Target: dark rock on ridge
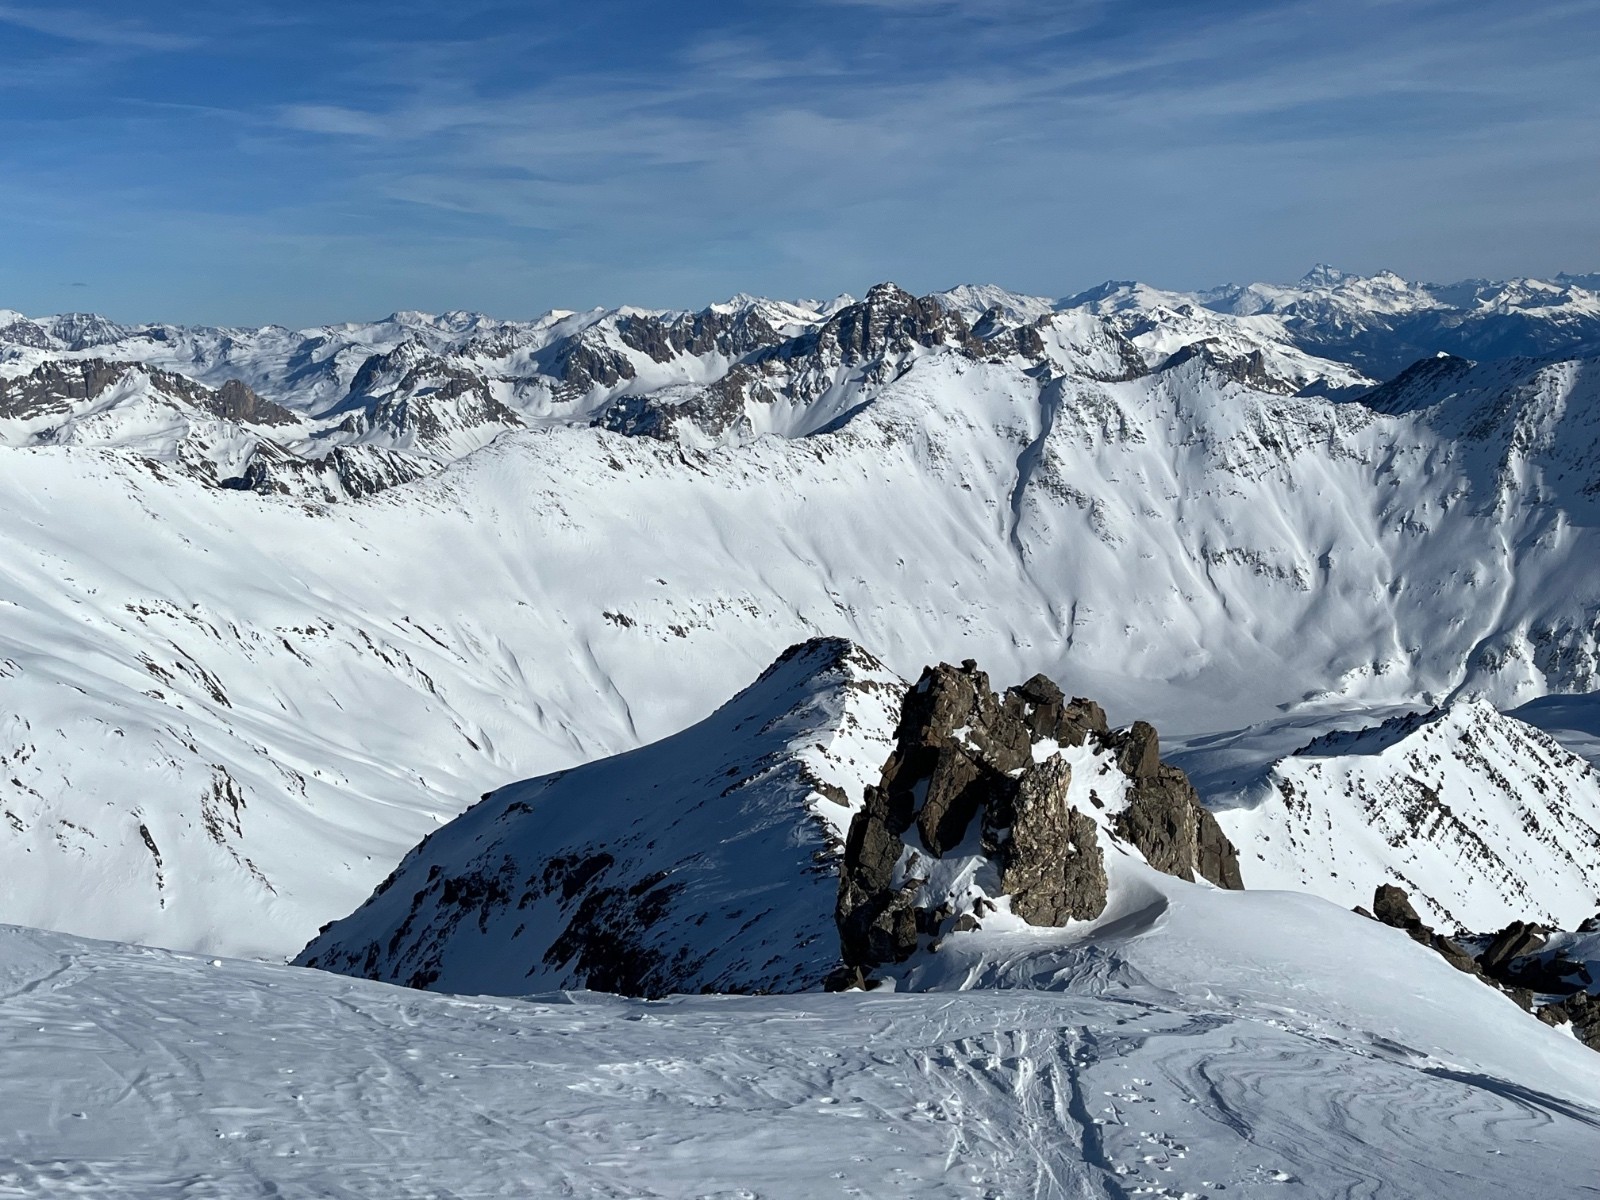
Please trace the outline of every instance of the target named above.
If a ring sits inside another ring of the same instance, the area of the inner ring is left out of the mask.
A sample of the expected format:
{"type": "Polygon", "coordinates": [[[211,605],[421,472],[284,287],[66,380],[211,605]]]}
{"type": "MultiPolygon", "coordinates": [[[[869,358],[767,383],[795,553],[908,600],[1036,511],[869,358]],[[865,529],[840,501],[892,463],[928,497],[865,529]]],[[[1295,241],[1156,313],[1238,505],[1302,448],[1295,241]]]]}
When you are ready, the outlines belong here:
{"type": "Polygon", "coordinates": [[[1094,820],[1067,804],[1066,796],[1072,770],[1064,761],[1054,758],[1023,771],[1011,801],[1009,840],[1002,842],[1003,863],[1000,875],[1001,890],[1012,896],[1012,911],[1033,926],[1062,926],[1070,920],[1092,919],[1102,911],[1106,902],[1107,879],[1094,820]]]}
{"type": "Polygon", "coordinates": [[[1434,931],[1421,920],[1403,889],[1388,883],[1376,888],[1372,913],[1358,912],[1404,931],[1417,942],[1436,951],[1454,967],[1505,993],[1509,998],[1550,1026],[1570,1025],[1577,1041],[1600,1051],[1600,998],[1587,991],[1595,983],[1584,963],[1567,961],[1558,954],[1541,955],[1551,932],[1536,924],[1516,920],[1498,932],[1474,939],[1464,934],[1453,940],[1434,931]],[[1535,1006],[1535,995],[1558,995],[1563,998],[1535,1006]],[[1462,946],[1463,939],[1482,946],[1475,956],[1462,946]]]}
{"type": "Polygon", "coordinates": [[[1183,771],[1160,761],[1158,732],[1146,722],[1138,721],[1122,734],[1111,736],[1108,743],[1118,747],[1119,764],[1132,782],[1126,808],[1113,819],[1118,834],[1139,848],[1155,869],[1192,881],[1197,875],[1225,888],[1239,890],[1243,888],[1237,852],[1212,814],[1200,804],[1199,797],[1183,771]]]}
{"type": "Polygon", "coordinates": [[[1115,817],[1115,829],[1158,869],[1192,881],[1198,875],[1226,888],[1241,888],[1236,851],[1201,805],[1182,771],[1161,762],[1156,731],[1143,721],[1120,733],[1111,733],[1100,705],[1078,697],[1068,701],[1058,686],[1041,674],[997,697],[986,676],[970,659],[957,668],[944,664],[927,668],[904,701],[895,750],[850,826],[841,872],[837,916],[843,962],[852,969],[902,961],[918,948],[920,935],[973,927],[982,915],[916,907],[925,859],[981,852],[996,866],[1000,893],[1012,896],[1012,912],[1031,924],[1054,926],[1099,915],[1106,902],[1107,879],[1094,818],[1068,805],[1071,767],[1053,754],[1034,762],[1035,743],[1080,746],[1091,740],[1115,754],[1116,765],[1127,778],[1127,808],[1115,817]]]}
{"type": "Polygon", "coordinates": [[[261,426],[296,424],[301,419],[283,406],[262,397],[238,380],[228,380],[215,390],[181,375],[140,364],[93,359],[44,362],[26,374],[10,380],[0,379],[0,417],[23,419],[69,413],[75,401],[93,400],[133,371],[147,376],[158,391],[221,419],[261,426]]]}
{"type": "Polygon", "coordinates": [[[1571,1025],[1574,1038],[1594,1050],[1600,1050],[1600,998],[1581,990],[1563,1000],[1540,1007],[1536,1014],[1541,1021],[1552,1026],[1571,1025]]]}
{"type": "Polygon", "coordinates": [[[1375,890],[1372,917],[1382,923],[1404,931],[1415,941],[1436,951],[1452,966],[1466,973],[1483,976],[1470,953],[1457,942],[1438,933],[1424,923],[1413,907],[1406,892],[1394,884],[1382,884],[1375,890]]]}

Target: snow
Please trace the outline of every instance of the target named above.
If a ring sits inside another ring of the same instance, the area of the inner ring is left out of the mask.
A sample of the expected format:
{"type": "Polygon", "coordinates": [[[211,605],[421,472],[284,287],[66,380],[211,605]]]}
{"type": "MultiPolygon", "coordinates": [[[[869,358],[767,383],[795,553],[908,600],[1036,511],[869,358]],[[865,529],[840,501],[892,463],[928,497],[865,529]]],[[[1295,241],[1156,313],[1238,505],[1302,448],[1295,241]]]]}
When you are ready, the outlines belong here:
{"type": "Polygon", "coordinates": [[[1327,734],[1277,761],[1263,780],[1241,793],[1212,793],[1209,798],[1224,829],[1241,849],[1241,870],[1247,887],[1301,888],[1347,906],[1370,905],[1377,885],[1394,882],[1406,890],[1424,919],[1449,929],[1493,930],[1517,918],[1570,929],[1600,908],[1600,772],[1546,735],[1480,702],[1461,702],[1437,714],[1403,716],[1364,731],[1327,734]]]}
{"type": "Polygon", "coordinates": [[[945,977],[900,980],[938,990],[628,1001],[580,991],[509,1000],[433,995],[296,968],[182,955],[13,928],[0,928],[0,1045],[5,1046],[8,1128],[0,1144],[0,1186],[24,1195],[610,1196],[1025,1195],[1252,1197],[1582,1194],[1593,1185],[1593,1149],[1600,1124],[1600,1061],[1396,932],[1303,896],[1212,891],[1153,875],[1135,880],[1093,932],[953,935],[936,965],[945,977]],[[1007,987],[946,991],[969,978],[1007,987]]]}
{"type": "MultiPolygon", "coordinates": [[[[1595,909],[1599,839],[1600,675],[1600,365],[1549,353],[1600,340],[1590,279],[1426,285],[1317,269],[1296,285],[1182,294],[1117,284],[1057,304],[974,285],[935,297],[948,313],[1000,311],[1011,336],[962,353],[948,331],[864,362],[807,351],[812,333],[851,304],[732,299],[707,314],[766,323],[791,340],[718,426],[695,415],[737,353],[653,354],[623,335],[647,310],[556,311],[532,322],[420,312],[305,331],[122,326],[90,314],[0,319],[0,379],[75,358],[128,363],[100,393],[0,424],[0,918],[40,928],[0,928],[0,1040],[9,1120],[0,1135],[0,1195],[820,1195],[1511,1196],[1593,1192],[1600,1061],[1405,936],[1347,911],[1393,879],[1434,922],[1492,930],[1515,916],[1571,924],[1595,909]],[[923,886],[998,910],[899,967],[877,992],[624,1000],[560,988],[590,978],[557,944],[583,917],[511,892],[502,865],[569,857],[654,907],[591,938],[695,960],[656,989],[813,987],[828,964],[838,838],[888,751],[903,676],[970,656],[1003,684],[1038,672],[1163,728],[1242,854],[1247,894],[1160,877],[1108,834],[1096,749],[1039,747],[1073,760],[1070,801],[1099,820],[1112,898],[1101,918],[1057,931],[1025,927],[975,854],[947,856],[923,886]],[[422,896],[506,885],[504,902],[416,930],[390,977],[512,998],[435,995],[275,963],[371,894],[404,856],[396,880],[325,939],[403,922],[422,896]],[[215,487],[259,457],[295,472],[356,449],[388,489],[358,500],[338,482],[267,496],[215,487]],[[270,431],[212,418],[167,371],[213,386],[238,377],[297,416],[270,431]],[[661,438],[590,426],[622,400],[674,414],[661,438]],[[564,390],[555,361],[578,348],[617,368],[614,380],[564,390]],[[821,634],[842,638],[826,661],[769,664],[783,647],[821,634]],[[1433,358],[1352,404],[1349,391],[1444,349],[1490,359],[1433,358]],[[696,887],[656,896],[665,870],[696,887]]],[[[1551,946],[1600,968],[1593,934],[1558,934],[1551,946]]]]}
{"type": "Polygon", "coordinates": [[[500,789],[417,847],[356,913],[325,928],[296,960],[306,965],[442,990],[508,994],[581,985],[651,995],[670,992],[791,991],[818,987],[838,962],[832,934],[840,847],[867,785],[876,783],[891,751],[905,684],[871,656],[843,641],[824,639],[795,647],[703,722],[640,750],[500,789]]]}
{"type": "Polygon", "coordinates": [[[848,636],[904,677],[930,662],[977,657],[1002,685],[1044,671],[1074,693],[1100,698],[1117,722],[1147,717],[1170,739],[1308,711],[1334,714],[1473,694],[1504,705],[1597,685],[1595,502],[1577,484],[1596,416],[1593,365],[1508,367],[1451,400],[1428,389],[1393,412],[1253,391],[1199,359],[1133,380],[1086,376],[1111,343],[1062,335],[1049,360],[1063,373],[1045,388],[1016,361],[976,362],[952,351],[922,352],[892,381],[835,385],[817,401],[849,415],[818,432],[705,449],[563,425],[508,432],[425,480],[333,507],[216,489],[121,451],[75,446],[8,449],[0,484],[0,663],[7,718],[0,747],[0,914],[23,923],[217,953],[283,956],[361,901],[418,839],[488,790],[652,742],[702,719],[789,645],[820,633],[848,636]],[[1464,437],[1466,415],[1507,413],[1483,438],[1464,437]]]}

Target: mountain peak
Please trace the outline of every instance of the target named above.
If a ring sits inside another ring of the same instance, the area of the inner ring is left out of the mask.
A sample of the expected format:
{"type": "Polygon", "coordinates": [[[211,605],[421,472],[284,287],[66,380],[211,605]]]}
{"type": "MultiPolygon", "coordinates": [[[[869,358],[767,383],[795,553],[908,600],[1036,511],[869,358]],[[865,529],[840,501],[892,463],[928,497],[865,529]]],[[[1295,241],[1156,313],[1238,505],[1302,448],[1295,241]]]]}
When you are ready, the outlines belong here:
{"type": "Polygon", "coordinates": [[[1326,263],[1317,263],[1299,279],[1299,283],[1309,287],[1332,287],[1352,279],[1353,275],[1326,263]]]}

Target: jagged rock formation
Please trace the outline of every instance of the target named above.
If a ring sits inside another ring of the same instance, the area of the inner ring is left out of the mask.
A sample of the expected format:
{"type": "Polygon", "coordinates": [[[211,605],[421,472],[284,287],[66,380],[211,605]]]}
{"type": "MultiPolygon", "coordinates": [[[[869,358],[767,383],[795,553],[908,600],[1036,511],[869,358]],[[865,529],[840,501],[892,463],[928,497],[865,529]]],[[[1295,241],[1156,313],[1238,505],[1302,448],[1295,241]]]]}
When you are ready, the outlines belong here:
{"type": "Polygon", "coordinates": [[[1540,1020],[1552,1026],[1570,1026],[1574,1038],[1593,1049],[1600,1050],[1600,942],[1600,913],[1584,921],[1575,932],[1553,931],[1540,925],[1516,920],[1496,933],[1472,939],[1479,948],[1475,957],[1480,973],[1531,1009],[1540,1020]]]}
{"type": "Polygon", "coordinates": [[[1404,890],[1391,884],[1383,884],[1376,889],[1371,914],[1372,918],[1405,932],[1415,941],[1434,950],[1455,968],[1468,973],[1477,974],[1479,969],[1471,954],[1456,941],[1436,932],[1422,921],[1404,890]]]}
{"type": "Polygon", "coordinates": [[[929,666],[905,699],[894,752],[851,823],[843,858],[836,915],[845,970],[833,980],[839,986],[859,982],[873,966],[902,961],[916,951],[923,938],[976,927],[1003,900],[1012,915],[1031,925],[1057,926],[1098,916],[1106,902],[1107,882],[1101,833],[1125,843],[1164,873],[1240,888],[1236,854],[1179,769],[1161,763],[1155,730],[1144,722],[1114,734],[1094,701],[1066,696],[1042,674],[998,697],[973,660],[959,666],[929,666]]]}
{"type": "Polygon", "coordinates": [[[1059,926],[1096,917],[1107,904],[1108,855],[1146,856],[1172,874],[1195,879],[1209,871],[1202,845],[1223,865],[1211,882],[1236,888],[1225,847],[1198,836],[1199,811],[1186,817],[1187,835],[1146,837],[1147,821],[1118,834],[1112,821],[1153,791],[1164,805],[1194,796],[1179,772],[1161,764],[1148,725],[1129,735],[1113,733],[1094,702],[1068,698],[1043,675],[996,696],[976,664],[930,666],[911,690],[864,651],[841,639],[815,639],[790,648],[761,677],[699,725],[639,751],[500,790],[418,846],[360,910],[325,929],[299,956],[302,964],[426,988],[511,993],[579,986],[649,996],[688,991],[792,991],[865,982],[872,967],[905,959],[924,942],[979,925],[1059,926]]]}
{"type": "Polygon", "coordinates": [[[1117,750],[1119,766],[1131,781],[1126,796],[1126,807],[1112,819],[1116,832],[1140,850],[1153,867],[1189,881],[1198,876],[1229,889],[1243,888],[1237,852],[1211,812],[1203,807],[1185,772],[1161,761],[1157,731],[1146,722],[1136,721],[1127,731],[1107,737],[1107,744],[1117,750]]]}
{"type": "MultiPolygon", "coordinates": [[[[377,445],[315,446],[304,417],[261,395],[236,378],[212,388],[179,374],[138,363],[85,358],[43,363],[21,376],[0,380],[0,443],[18,446],[79,446],[131,452],[145,467],[171,466],[213,487],[332,502],[368,495],[421,477],[438,468],[438,461],[377,445]],[[295,442],[316,453],[299,454],[288,445],[295,442]]],[[[457,395],[452,386],[476,395],[482,381],[458,373],[437,391],[442,405],[457,395]]],[[[404,399],[395,411],[379,406],[376,419],[398,426],[410,420],[411,399],[404,399]]],[[[438,419],[428,410],[412,440],[425,439],[439,430],[438,419]]]]}

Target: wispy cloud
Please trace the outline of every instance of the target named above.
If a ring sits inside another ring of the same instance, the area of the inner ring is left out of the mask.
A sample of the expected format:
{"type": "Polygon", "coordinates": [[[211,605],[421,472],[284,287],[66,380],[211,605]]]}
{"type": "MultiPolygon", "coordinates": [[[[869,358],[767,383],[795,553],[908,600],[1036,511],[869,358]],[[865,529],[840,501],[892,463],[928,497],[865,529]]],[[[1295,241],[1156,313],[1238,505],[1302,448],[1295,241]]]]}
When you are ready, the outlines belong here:
{"type": "MultiPolygon", "coordinates": [[[[1229,0],[1223,4],[896,0],[829,0],[828,12],[738,2],[707,12],[604,0],[556,25],[485,0],[464,17],[419,8],[404,21],[307,7],[286,33],[256,26],[231,99],[210,92],[138,98],[138,157],[126,154],[121,218],[168,195],[187,212],[208,205],[261,244],[326,237],[345,275],[394,278],[393,255],[429,263],[438,289],[469,305],[537,290],[545,304],[692,303],[731,290],[828,293],[891,276],[916,288],[981,277],[1040,292],[1073,290],[1108,275],[1141,275],[1183,287],[1230,277],[1296,274],[1316,258],[1431,275],[1584,268],[1574,245],[1600,242],[1589,197],[1600,183],[1600,96],[1590,81],[1600,0],[1504,5],[1488,0],[1229,0]],[[310,56],[261,79],[257,63],[288,53],[310,56]]],[[[121,150],[89,150],[79,138],[74,161],[96,158],[98,181],[121,150]]],[[[369,307],[429,306],[428,294],[407,294],[369,307]]]]}
{"type": "Polygon", "coordinates": [[[122,50],[175,51],[191,49],[202,43],[194,36],[152,29],[142,23],[124,18],[108,18],[104,14],[51,5],[24,8],[16,5],[0,5],[0,23],[65,41],[122,50]]]}

